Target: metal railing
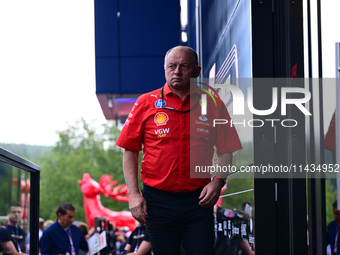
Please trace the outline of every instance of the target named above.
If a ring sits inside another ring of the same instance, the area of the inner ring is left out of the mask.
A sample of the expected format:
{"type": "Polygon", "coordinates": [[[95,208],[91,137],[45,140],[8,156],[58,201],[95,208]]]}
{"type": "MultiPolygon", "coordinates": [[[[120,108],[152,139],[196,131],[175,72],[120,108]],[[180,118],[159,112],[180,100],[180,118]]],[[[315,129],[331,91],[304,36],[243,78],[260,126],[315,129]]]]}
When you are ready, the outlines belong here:
{"type": "Polygon", "coordinates": [[[30,173],[30,205],[29,214],[30,236],[35,238],[30,238],[30,254],[39,254],[39,237],[38,239],[39,233],[39,204],[40,182],[40,167],[37,165],[15,154],[0,147],[0,161],[12,166],[30,173]]]}

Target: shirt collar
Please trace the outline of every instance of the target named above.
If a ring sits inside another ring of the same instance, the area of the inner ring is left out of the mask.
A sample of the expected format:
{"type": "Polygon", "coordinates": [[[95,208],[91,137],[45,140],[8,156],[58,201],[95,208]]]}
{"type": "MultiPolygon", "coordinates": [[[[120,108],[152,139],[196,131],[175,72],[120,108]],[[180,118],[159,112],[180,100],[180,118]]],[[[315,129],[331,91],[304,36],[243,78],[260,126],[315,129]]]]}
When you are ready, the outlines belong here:
{"type": "Polygon", "coordinates": [[[164,86],[164,94],[167,95],[171,93],[173,93],[170,88],[167,82],[166,82],[164,86]]]}
{"type": "Polygon", "coordinates": [[[16,224],[13,224],[9,221],[7,221],[7,226],[17,227],[16,226],[16,224]]]}
{"type": "MultiPolygon", "coordinates": [[[[173,93],[169,86],[167,82],[166,82],[164,86],[164,95],[170,95],[168,94],[173,93]]],[[[202,94],[200,89],[196,86],[195,85],[190,94],[202,94]]]]}

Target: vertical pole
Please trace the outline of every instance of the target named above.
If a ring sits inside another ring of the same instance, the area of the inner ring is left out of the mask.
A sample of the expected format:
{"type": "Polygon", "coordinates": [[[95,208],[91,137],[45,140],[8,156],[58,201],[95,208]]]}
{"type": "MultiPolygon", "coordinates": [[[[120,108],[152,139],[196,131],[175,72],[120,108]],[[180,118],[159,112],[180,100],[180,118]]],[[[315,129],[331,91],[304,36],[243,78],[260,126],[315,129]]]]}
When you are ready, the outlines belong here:
{"type": "MultiPolygon", "coordinates": [[[[30,201],[30,236],[33,237],[38,237],[39,235],[39,211],[40,183],[40,171],[35,171],[37,172],[31,172],[31,187],[30,192],[31,196],[30,201]]],[[[37,238],[30,238],[30,254],[39,254],[39,239],[37,238]]]]}
{"type": "Polygon", "coordinates": [[[203,61],[202,42],[202,13],[201,9],[202,7],[201,0],[196,0],[196,41],[196,52],[197,50],[199,64],[201,65],[202,69],[199,77],[203,77],[203,61]]]}
{"type": "MultiPolygon", "coordinates": [[[[340,102],[339,104],[340,96],[340,85],[339,81],[340,75],[340,43],[336,43],[336,47],[335,51],[336,55],[336,114],[335,119],[336,135],[335,134],[336,141],[336,153],[335,151],[336,157],[336,162],[333,163],[339,164],[340,162],[340,128],[339,130],[340,124],[340,102]]],[[[340,173],[337,173],[337,200],[340,201],[340,173]]],[[[340,210],[340,204],[338,201],[338,210],[340,210]]]]}

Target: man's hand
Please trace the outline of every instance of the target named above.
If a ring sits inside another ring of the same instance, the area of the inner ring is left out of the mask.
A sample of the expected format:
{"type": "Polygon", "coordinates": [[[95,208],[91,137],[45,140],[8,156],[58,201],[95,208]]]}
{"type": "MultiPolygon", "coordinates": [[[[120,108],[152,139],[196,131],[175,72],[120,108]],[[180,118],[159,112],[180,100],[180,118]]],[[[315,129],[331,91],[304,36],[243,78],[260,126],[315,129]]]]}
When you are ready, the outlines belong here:
{"type": "MultiPolygon", "coordinates": [[[[222,188],[221,181],[216,178],[214,178],[211,182],[204,187],[200,195],[199,199],[202,199],[199,203],[200,206],[205,207],[213,207],[216,203],[217,202],[220,195],[220,192],[222,188]]],[[[232,164],[232,153],[230,152],[226,152],[228,153],[218,154],[218,159],[217,161],[218,165],[223,166],[228,166],[232,164]]],[[[227,178],[227,175],[223,175],[223,177],[227,178]]]]}
{"type": "Polygon", "coordinates": [[[145,199],[144,199],[140,193],[135,193],[137,194],[131,195],[129,197],[129,208],[133,217],[143,225],[146,225],[146,221],[145,216],[147,213],[147,208],[145,199]]]}
{"type": "Polygon", "coordinates": [[[215,178],[208,184],[204,187],[200,195],[199,199],[201,199],[201,201],[199,203],[200,206],[205,207],[212,207],[215,205],[219,198],[221,189],[221,184],[219,180],[215,178]]]}

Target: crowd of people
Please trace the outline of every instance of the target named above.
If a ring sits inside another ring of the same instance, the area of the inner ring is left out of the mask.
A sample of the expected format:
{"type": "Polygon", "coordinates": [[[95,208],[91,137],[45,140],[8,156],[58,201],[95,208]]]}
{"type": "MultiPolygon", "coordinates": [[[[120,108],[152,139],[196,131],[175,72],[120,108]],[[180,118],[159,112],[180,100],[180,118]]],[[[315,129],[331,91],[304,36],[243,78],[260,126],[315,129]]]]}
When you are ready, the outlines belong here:
{"type": "MultiPolygon", "coordinates": [[[[106,231],[106,242],[107,246],[100,250],[100,255],[116,255],[123,254],[152,255],[153,253],[149,235],[144,225],[138,224],[134,230],[130,230],[126,227],[120,228],[115,227],[114,223],[108,222],[107,227],[97,232],[95,226],[90,229],[86,223],[75,221],[75,207],[69,203],[62,203],[56,210],[56,221],[39,218],[39,249],[41,255],[52,254],[79,255],[87,255],[92,254],[91,250],[100,232],[106,231]]],[[[19,203],[12,203],[8,212],[8,220],[0,229],[0,254],[8,255],[30,254],[30,233],[25,234],[25,231],[20,227],[19,223],[21,219],[22,207],[19,203]]],[[[223,237],[223,246],[219,240],[215,237],[215,247],[217,254],[224,254],[231,255],[246,254],[250,255],[254,254],[253,247],[249,244],[248,239],[237,237],[223,237]],[[235,240],[237,240],[237,245],[235,246],[235,240]]],[[[216,209],[222,214],[215,213],[215,221],[217,225],[220,215],[225,215],[225,209],[220,208],[216,209]]],[[[241,209],[244,214],[244,220],[249,220],[251,216],[245,212],[245,204],[243,204],[241,209]]],[[[181,244],[180,255],[186,255],[183,247],[181,244]]]]}
{"type": "MultiPolygon", "coordinates": [[[[40,254],[53,254],[80,255],[91,254],[90,250],[98,234],[93,226],[90,230],[86,223],[75,221],[75,207],[69,203],[63,203],[57,208],[56,213],[57,221],[40,219],[39,217],[39,246],[40,254]]],[[[102,230],[106,232],[107,246],[101,250],[101,255],[136,254],[143,254],[147,255],[151,254],[151,245],[148,239],[145,226],[139,225],[135,229],[130,231],[128,227],[116,228],[113,222],[109,222],[108,228],[102,230]]],[[[31,236],[29,232],[26,234],[24,230],[20,227],[20,222],[22,218],[22,205],[19,203],[14,203],[10,205],[7,215],[8,219],[0,228],[0,254],[7,255],[30,254],[30,240],[31,236]]]]}

